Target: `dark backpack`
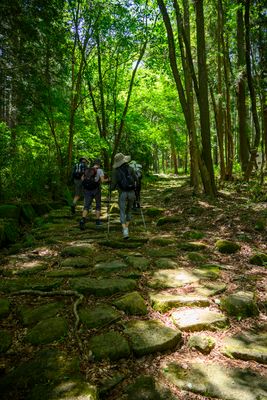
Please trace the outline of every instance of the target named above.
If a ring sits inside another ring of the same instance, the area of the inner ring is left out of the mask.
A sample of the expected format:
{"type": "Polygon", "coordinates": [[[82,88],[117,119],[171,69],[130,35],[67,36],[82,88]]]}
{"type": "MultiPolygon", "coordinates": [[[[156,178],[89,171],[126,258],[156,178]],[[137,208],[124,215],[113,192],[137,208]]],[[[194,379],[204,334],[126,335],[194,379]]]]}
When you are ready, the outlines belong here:
{"type": "Polygon", "coordinates": [[[87,167],[85,163],[81,162],[76,164],[75,164],[73,172],[73,178],[76,179],[80,179],[84,173],[87,167]]]}
{"type": "Polygon", "coordinates": [[[92,167],[88,168],[87,168],[84,173],[84,178],[82,184],[85,190],[92,190],[96,189],[99,185],[100,183],[100,179],[97,183],[95,180],[95,179],[97,172],[97,168],[92,167]]]}
{"type": "Polygon", "coordinates": [[[127,164],[123,164],[121,167],[117,168],[117,183],[119,188],[123,191],[130,191],[135,189],[136,183],[136,179],[134,173],[134,172],[131,167],[127,164]]]}

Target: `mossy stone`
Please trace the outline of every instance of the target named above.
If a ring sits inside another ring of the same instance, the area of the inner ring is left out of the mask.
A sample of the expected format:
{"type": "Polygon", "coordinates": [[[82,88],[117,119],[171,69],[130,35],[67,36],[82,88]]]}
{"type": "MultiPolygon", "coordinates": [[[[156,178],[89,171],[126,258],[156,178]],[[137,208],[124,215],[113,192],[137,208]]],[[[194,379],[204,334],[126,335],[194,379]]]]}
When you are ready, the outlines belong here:
{"type": "Polygon", "coordinates": [[[156,387],[154,378],[150,376],[141,376],[137,378],[135,382],[127,387],[127,393],[128,395],[127,400],[138,400],[136,399],[145,400],[161,400],[162,398],[156,387]]]}
{"type": "Polygon", "coordinates": [[[125,295],[121,297],[112,303],[119,309],[122,310],[127,314],[134,315],[146,315],[148,312],[147,307],[143,298],[138,292],[133,292],[125,295]]]}
{"type": "Polygon", "coordinates": [[[138,357],[155,352],[169,350],[174,348],[181,343],[181,339],[182,335],[180,331],[171,328],[164,325],[161,321],[157,320],[149,320],[145,321],[139,320],[132,320],[124,324],[125,326],[124,332],[128,337],[134,352],[138,357]]]}
{"type": "Polygon", "coordinates": [[[110,331],[110,332],[96,336],[94,336],[89,340],[88,344],[89,348],[92,352],[95,359],[97,361],[104,359],[108,359],[114,361],[124,358],[129,357],[130,353],[130,348],[128,343],[126,339],[119,333],[114,331],[110,331]]]}
{"type": "Polygon", "coordinates": [[[108,324],[113,323],[117,321],[121,318],[121,314],[116,310],[112,307],[108,305],[99,305],[93,309],[89,309],[85,307],[79,308],[78,312],[81,322],[85,324],[88,328],[99,328],[108,324]]]}
{"type": "Polygon", "coordinates": [[[10,310],[10,302],[9,300],[4,298],[0,298],[0,319],[1,319],[9,314],[10,310]]]}
{"type": "Polygon", "coordinates": [[[130,255],[126,257],[126,261],[129,265],[135,269],[142,271],[146,271],[148,268],[150,264],[150,262],[147,258],[140,256],[130,255]]]}
{"type": "Polygon", "coordinates": [[[160,227],[164,225],[171,224],[173,224],[181,222],[181,217],[177,216],[166,216],[161,218],[157,221],[156,226],[160,227]]]}
{"type": "MultiPolygon", "coordinates": [[[[19,399],[40,400],[59,400],[59,396],[52,397],[53,388],[56,388],[60,383],[64,383],[68,385],[70,390],[72,386],[71,381],[81,376],[79,369],[79,358],[72,354],[68,354],[55,349],[45,349],[35,354],[27,361],[22,363],[14,368],[0,379],[0,392],[3,399],[17,399],[19,394],[19,399]],[[41,385],[48,386],[50,395],[47,393],[43,396],[41,385]],[[34,390],[38,391],[39,395],[30,396],[34,390]]],[[[92,398],[92,400],[96,400],[96,398],[92,398]]]]}
{"type": "Polygon", "coordinates": [[[90,257],[94,255],[95,251],[95,247],[92,245],[77,245],[79,246],[74,245],[73,246],[69,246],[65,247],[61,253],[62,256],[65,257],[76,257],[80,256],[85,257],[90,257]]]}
{"type": "Polygon", "coordinates": [[[249,262],[254,265],[263,266],[267,265],[267,254],[263,253],[257,253],[250,257],[249,262]]]}
{"type": "Polygon", "coordinates": [[[157,237],[155,238],[150,239],[150,243],[153,244],[155,244],[161,246],[166,246],[175,244],[176,240],[175,238],[171,239],[172,238],[157,237]]]}
{"type": "Polygon", "coordinates": [[[194,231],[187,231],[183,233],[184,240],[185,239],[191,239],[196,240],[201,239],[206,235],[202,232],[196,231],[192,230],[194,231]]]}
{"type": "Polygon", "coordinates": [[[50,343],[57,340],[60,340],[66,336],[68,331],[68,326],[67,322],[64,318],[60,317],[56,317],[52,318],[49,318],[46,320],[41,321],[33,328],[28,332],[24,340],[35,345],[45,344],[50,343]]]}
{"type": "Polygon", "coordinates": [[[214,348],[216,343],[214,338],[209,336],[201,335],[194,335],[190,337],[188,343],[189,348],[194,348],[198,350],[202,353],[205,354],[209,354],[213,348],[214,348]]]}
{"type": "Polygon", "coordinates": [[[254,298],[254,294],[250,292],[244,292],[240,291],[223,297],[222,296],[220,304],[222,310],[226,311],[228,315],[233,316],[237,318],[244,318],[248,317],[257,316],[259,312],[256,302],[254,298]]]}
{"type": "Polygon", "coordinates": [[[15,278],[17,279],[7,280],[0,280],[0,291],[7,293],[14,292],[22,290],[34,290],[49,291],[53,289],[57,288],[61,285],[62,281],[63,280],[59,278],[51,279],[43,277],[42,278],[42,279],[37,280],[36,278],[26,277],[15,278]]]}
{"type": "Polygon", "coordinates": [[[155,217],[161,215],[164,211],[164,209],[162,208],[150,207],[145,210],[145,214],[150,217],[155,217]]]}
{"type": "Polygon", "coordinates": [[[187,254],[187,258],[191,261],[198,264],[198,263],[202,263],[206,261],[207,257],[203,255],[196,252],[190,252],[188,253],[187,254]]]}
{"type": "Polygon", "coordinates": [[[82,278],[74,278],[70,281],[70,285],[72,288],[80,293],[87,294],[92,294],[99,297],[108,296],[121,292],[126,292],[131,291],[136,288],[136,281],[131,279],[117,278],[102,279],[82,278]]]}
{"type": "Polygon", "coordinates": [[[216,241],[215,245],[219,252],[226,254],[232,254],[237,252],[241,248],[239,244],[229,240],[224,240],[220,239],[216,241]]]}
{"type": "Polygon", "coordinates": [[[75,257],[70,257],[62,260],[60,265],[62,266],[60,267],[75,268],[87,268],[93,265],[93,259],[91,258],[79,256],[73,256],[75,257]]]}
{"type": "Polygon", "coordinates": [[[42,305],[38,307],[33,308],[22,306],[19,308],[19,312],[23,325],[27,326],[28,325],[32,325],[38,323],[39,321],[47,319],[53,317],[59,313],[62,309],[64,305],[63,303],[56,302],[54,303],[50,303],[42,305]]]}
{"type": "Polygon", "coordinates": [[[4,330],[0,330],[0,353],[4,353],[8,350],[12,343],[12,337],[10,333],[8,331],[4,330]]]}

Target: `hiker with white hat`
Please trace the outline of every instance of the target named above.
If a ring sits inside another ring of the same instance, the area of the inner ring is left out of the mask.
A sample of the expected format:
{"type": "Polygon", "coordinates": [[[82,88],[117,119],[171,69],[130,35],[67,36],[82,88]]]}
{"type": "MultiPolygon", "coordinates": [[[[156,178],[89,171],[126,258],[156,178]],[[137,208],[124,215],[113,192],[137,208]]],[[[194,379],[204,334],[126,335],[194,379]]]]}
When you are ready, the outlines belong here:
{"type": "Polygon", "coordinates": [[[129,224],[131,220],[132,216],[132,208],[136,198],[135,194],[136,182],[137,180],[133,168],[130,167],[129,162],[132,158],[130,156],[126,156],[121,153],[117,153],[114,158],[111,185],[111,190],[117,189],[119,194],[118,200],[120,212],[120,221],[122,225],[123,235],[124,240],[129,238],[129,224]]]}

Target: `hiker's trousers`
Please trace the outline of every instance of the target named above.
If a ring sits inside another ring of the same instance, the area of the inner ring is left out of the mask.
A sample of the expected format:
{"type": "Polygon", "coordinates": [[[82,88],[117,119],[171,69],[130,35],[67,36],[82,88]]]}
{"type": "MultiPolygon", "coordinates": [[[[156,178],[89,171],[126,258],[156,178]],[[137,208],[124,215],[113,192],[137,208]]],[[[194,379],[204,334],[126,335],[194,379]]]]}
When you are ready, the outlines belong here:
{"type": "Polygon", "coordinates": [[[101,189],[100,185],[95,189],[90,191],[85,189],[84,192],[84,210],[90,211],[89,210],[91,207],[93,200],[94,199],[95,199],[96,205],[96,211],[100,211],[101,209],[101,189]]]}
{"type": "Polygon", "coordinates": [[[120,212],[120,220],[121,224],[124,224],[130,221],[132,217],[132,213],[131,213],[134,202],[136,198],[135,193],[134,191],[130,191],[124,192],[126,191],[120,191],[119,194],[119,198],[118,200],[120,212]]]}

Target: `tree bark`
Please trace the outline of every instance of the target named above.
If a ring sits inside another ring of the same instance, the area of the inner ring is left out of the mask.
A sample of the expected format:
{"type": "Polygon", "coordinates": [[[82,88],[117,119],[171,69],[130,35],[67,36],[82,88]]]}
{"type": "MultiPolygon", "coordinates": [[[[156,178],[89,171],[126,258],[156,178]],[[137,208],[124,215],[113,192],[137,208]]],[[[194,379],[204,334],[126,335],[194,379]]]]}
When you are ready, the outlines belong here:
{"type": "Polygon", "coordinates": [[[243,0],[238,0],[239,6],[237,13],[237,50],[238,56],[239,76],[237,88],[237,102],[238,118],[239,140],[239,155],[241,164],[241,168],[244,174],[248,166],[249,154],[249,144],[247,128],[247,121],[246,98],[246,91],[245,68],[245,42],[244,29],[243,6],[243,0]]]}
{"type": "Polygon", "coordinates": [[[197,42],[198,73],[199,89],[201,96],[199,96],[199,102],[200,120],[202,143],[202,158],[205,165],[205,175],[209,174],[210,185],[208,194],[211,196],[215,196],[217,192],[215,183],[213,165],[211,153],[211,144],[210,121],[209,109],[208,92],[208,81],[206,61],[204,16],[203,9],[203,0],[195,0],[196,18],[197,42]]]}

